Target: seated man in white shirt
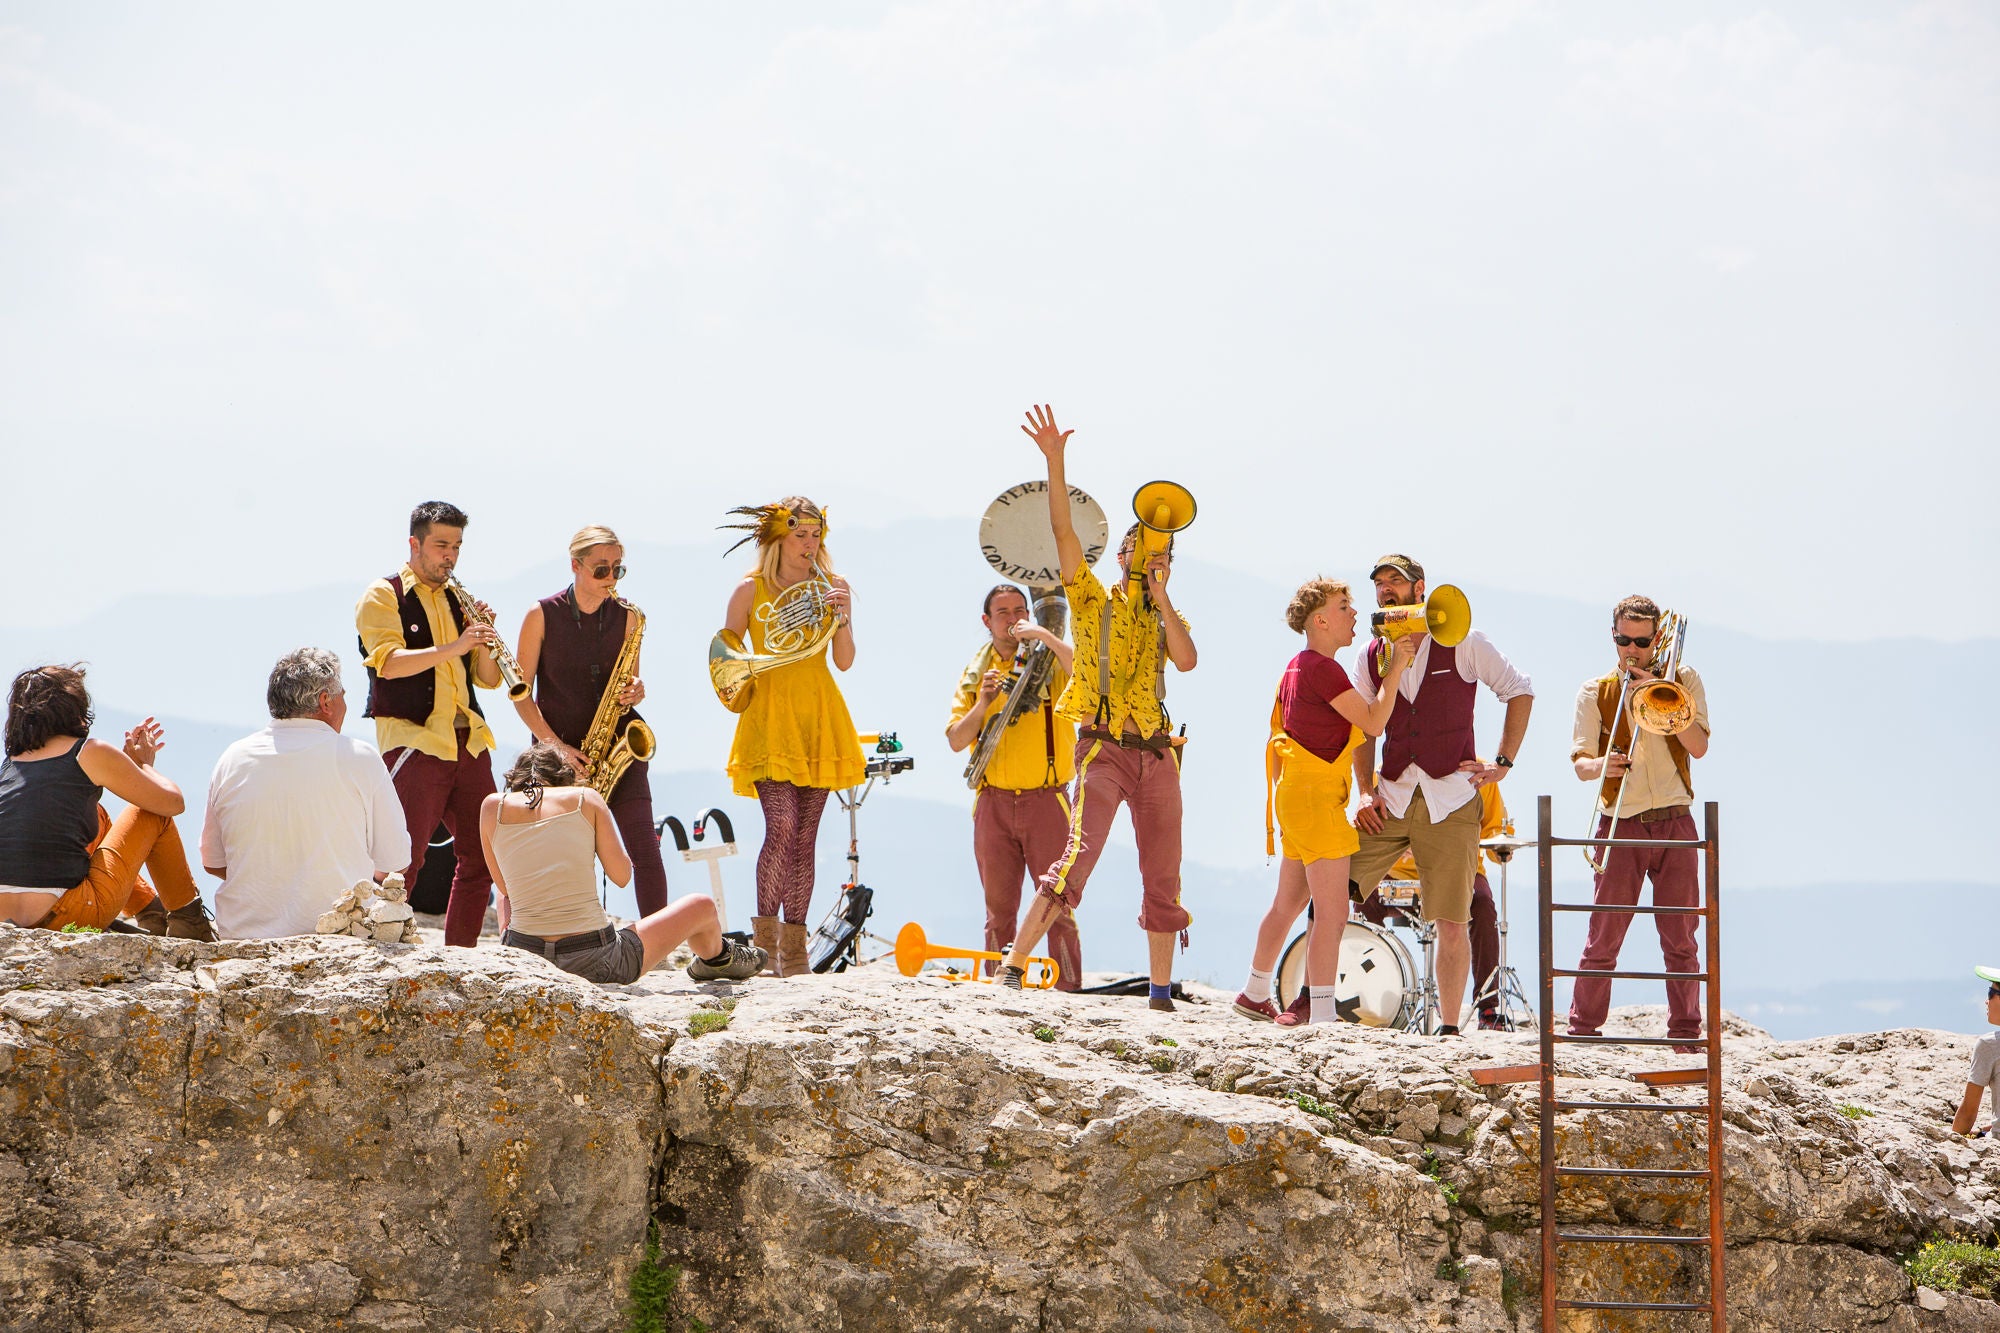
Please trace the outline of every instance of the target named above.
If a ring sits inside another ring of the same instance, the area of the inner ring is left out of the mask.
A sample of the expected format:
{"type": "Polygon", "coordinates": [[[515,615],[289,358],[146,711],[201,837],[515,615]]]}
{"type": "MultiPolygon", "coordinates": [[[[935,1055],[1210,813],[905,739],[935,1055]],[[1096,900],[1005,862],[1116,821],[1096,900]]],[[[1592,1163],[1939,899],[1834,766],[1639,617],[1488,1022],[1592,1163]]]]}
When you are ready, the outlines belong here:
{"type": "Polygon", "coordinates": [[[231,745],[220,757],[211,780],[201,840],[202,862],[208,873],[224,881],[214,898],[218,932],[224,938],[261,938],[314,933],[317,918],[352,884],[406,869],[411,848],[401,804],[378,751],[367,742],[339,734],[347,709],[338,656],[324,649],[302,648],[281,658],[270,675],[267,696],[272,725],[231,745]]]}

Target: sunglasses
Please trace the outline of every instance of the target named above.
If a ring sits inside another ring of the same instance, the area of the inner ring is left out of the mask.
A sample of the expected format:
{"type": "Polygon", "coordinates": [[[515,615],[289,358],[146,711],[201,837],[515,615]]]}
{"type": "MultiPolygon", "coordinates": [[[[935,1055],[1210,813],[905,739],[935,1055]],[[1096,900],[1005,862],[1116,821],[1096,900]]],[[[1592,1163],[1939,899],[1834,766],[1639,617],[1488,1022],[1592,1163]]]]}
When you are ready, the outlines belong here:
{"type": "Polygon", "coordinates": [[[2000,984],[1989,984],[1988,999],[2000,999],[2000,984]]]}
{"type": "Polygon", "coordinates": [[[622,562],[615,564],[598,564],[587,571],[593,579],[623,579],[628,572],[628,566],[622,562]]]}
{"type": "Polygon", "coordinates": [[[1657,636],[1652,635],[1642,636],[1628,636],[1623,634],[1615,633],[1612,637],[1615,644],[1620,647],[1633,646],[1643,649],[1651,646],[1657,636]]]}

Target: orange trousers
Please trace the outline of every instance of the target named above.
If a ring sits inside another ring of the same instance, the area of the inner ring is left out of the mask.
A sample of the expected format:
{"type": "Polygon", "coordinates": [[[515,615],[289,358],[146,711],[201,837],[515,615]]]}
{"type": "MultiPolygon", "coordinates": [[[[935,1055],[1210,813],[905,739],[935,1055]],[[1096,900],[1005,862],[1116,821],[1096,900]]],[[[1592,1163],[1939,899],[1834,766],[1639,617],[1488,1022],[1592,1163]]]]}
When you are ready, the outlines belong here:
{"type": "Polygon", "coordinates": [[[114,820],[99,806],[99,837],[92,847],[88,878],[62,895],[41,926],[57,930],[71,924],[103,929],[122,912],[139,910],[156,895],[169,911],[195,901],[199,894],[177,829],[172,819],[129,806],[114,820]],[[142,866],[153,877],[150,885],[140,874],[142,866]]]}

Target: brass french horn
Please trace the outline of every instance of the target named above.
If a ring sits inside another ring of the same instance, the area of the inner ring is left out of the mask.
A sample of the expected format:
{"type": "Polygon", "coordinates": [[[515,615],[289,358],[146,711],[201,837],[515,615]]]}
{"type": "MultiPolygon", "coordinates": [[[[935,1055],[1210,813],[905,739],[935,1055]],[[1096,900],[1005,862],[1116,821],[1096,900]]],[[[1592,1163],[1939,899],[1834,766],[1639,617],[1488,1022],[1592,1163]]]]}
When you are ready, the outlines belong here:
{"type": "Polygon", "coordinates": [[[741,639],[726,629],[713,636],[707,657],[711,682],[720,701],[734,714],[747,709],[756,677],[779,667],[806,660],[827,649],[840,625],[838,617],[826,598],[834,590],[830,580],[815,562],[808,577],[781,590],[771,602],[758,608],[755,616],[763,630],[763,652],[749,652],[741,639]]]}

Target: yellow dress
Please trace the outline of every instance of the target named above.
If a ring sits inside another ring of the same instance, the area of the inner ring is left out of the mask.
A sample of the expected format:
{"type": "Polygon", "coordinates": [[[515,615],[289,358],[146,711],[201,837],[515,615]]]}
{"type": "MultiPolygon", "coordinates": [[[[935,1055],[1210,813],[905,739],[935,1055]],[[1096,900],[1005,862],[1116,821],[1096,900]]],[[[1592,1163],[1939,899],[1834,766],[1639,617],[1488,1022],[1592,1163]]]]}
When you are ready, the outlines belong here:
{"type": "Polygon", "coordinates": [[[1352,752],[1367,737],[1359,726],[1350,726],[1349,739],[1335,762],[1330,763],[1297,744],[1282,728],[1282,700],[1274,701],[1267,751],[1267,855],[1275,854],[1274,821],[1287,858],[1307,864],[1324,859],[1350,857],[1359,847],[1359,834],[1345,813],[1351,787],[1352,752]]]}
{"type": "MultiPolygon", "coordinates": [[[[774,779],[804,787],[845,789],[865,782],[865,761],[852,718],[832,674],[826,651],[805,660],[788,664],[757,676],[746,711],[739,714],[727,766],[735,794],[754,799],[758,780],[774,779]]],[[[748,634],[750,650],[765,652],[763,621],[758,613],[773,601],[773,589],[758,575],[748,634]]]]}

